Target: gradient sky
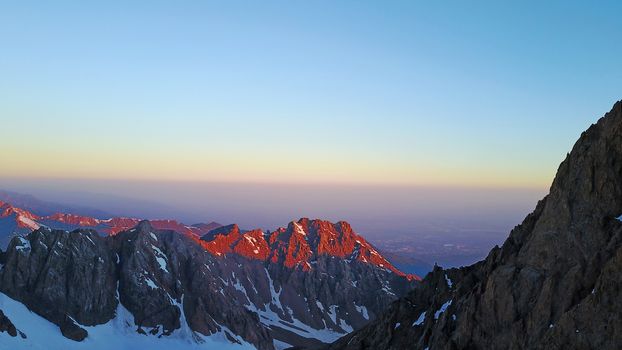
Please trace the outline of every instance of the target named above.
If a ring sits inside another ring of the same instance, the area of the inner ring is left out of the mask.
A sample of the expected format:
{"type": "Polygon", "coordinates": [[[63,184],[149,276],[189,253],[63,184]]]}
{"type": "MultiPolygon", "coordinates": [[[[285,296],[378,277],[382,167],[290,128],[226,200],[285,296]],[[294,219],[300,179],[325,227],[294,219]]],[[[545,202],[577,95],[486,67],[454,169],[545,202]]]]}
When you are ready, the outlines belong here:
{"type": "Polygon", "coordinates": [[[296,183],[318,182],[546,188],[557,167],[580,133],[620,99],[622,32],[620,2],[528,1],[325,1],[18,1],[0,2],[0,137],[2,141],[0,177],[89,178],[296,183]]]}

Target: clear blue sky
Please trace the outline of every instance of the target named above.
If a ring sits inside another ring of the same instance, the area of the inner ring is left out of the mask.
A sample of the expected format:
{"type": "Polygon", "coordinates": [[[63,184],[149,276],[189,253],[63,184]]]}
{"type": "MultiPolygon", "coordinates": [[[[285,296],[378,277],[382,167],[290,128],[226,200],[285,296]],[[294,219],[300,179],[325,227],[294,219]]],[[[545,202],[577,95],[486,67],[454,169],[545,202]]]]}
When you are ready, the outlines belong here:
{"type": "Polygon", "coordinates": [[[622,27],[620,2],[530,1],[250,1],[3,1],[0,6],[0,136],[3,141],[0,177],[61,177],[262,182],[325,182],[484,186],[548,186],[557,167],[580,133],[622,97],[622,27]]]}

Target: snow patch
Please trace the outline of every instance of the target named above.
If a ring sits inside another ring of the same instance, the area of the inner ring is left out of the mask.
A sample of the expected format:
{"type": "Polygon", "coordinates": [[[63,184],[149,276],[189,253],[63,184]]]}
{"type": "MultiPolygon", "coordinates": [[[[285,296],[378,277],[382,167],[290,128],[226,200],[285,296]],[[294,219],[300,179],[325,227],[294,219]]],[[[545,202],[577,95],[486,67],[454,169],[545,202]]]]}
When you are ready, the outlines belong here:
{"type": "Polygon", "coordinates": [[[339,326],[348,333],[353,332],[353,328],[342,319],[340,319],[339,326]]]}
{"type": "Polygon", "coordinates": [[[152,289],[156,289],[158,288],[156,284],[149,278],[145,278],[145,281],[150,288],[152,289]]]}
{"type": "Polygon", "coordinates": [[[337,320],[336,322],[337,316],[336,310],[337,306],[335,305],[331,305],[329,308],[328,314],[331,319],[335,325],[336,323],[337,325],[337,320]]]}
{"type": "Polygon", "coordinates": [[[91,244],[95,245],[94,241],[93,241],[89,235],[90,234],[84,234],[85,237],[89,240],[91,244]]]}
{"type": "Polygon", "coordinates": [[[19,236],[17,237],[20,242],[18,243],[21,244],[15,247],[17,248],[14,248],[18,251],[29,251],[31,248],[30,242],[23,237],[19,236]]]}
{"type": "Polygon", "coordinates": [[[388,294],[395,296],[395,294],[386,284],[384,287],[383,285],[382,291],[383,291],[388,294]]]}
{"type": "Polygon", "coordinates": [[[169,273],[168,269],[167,268],[167,263],[165,259],[161,257],[156,257],[156,259],[159,265],[160,269],[167,273],[169,273]]]}
{"type": "Polygon", "coordinates": [[[364,306],[358,306],[359,305],[354,304],[356,309],[365,319],[369,320],[369,316],[367,308],[364,306]]]}
{"type": "Polygon", "coordinates": [[[285,342],[274,339],[273,342],[273,344],[276,350],[283,350],[289,348],[294,346],[285,342]]]}
{"type": "Polygon", "coordinates": [[[452,304],[452,300],[450,300],[446,302],[435,312],[434,317],[434,319],[437,320],[442,313],[446,311],[448,307],[452,304]]]}
{"type": "Polygon", "coordinates": [[[276,292],[273,281],[270,276],[269,271],[265,268],[264,268],[268,281],[270,288],[272,303],[279,308],[279,309],[284,310],[280,300],[280,295],[282,291],[282,287],[277,294],[277,292],[276,292]]]}
{"type": "Polygon", "coordinates": [[[168,269],[167,268],[167,258],[165,254],[158,248],[153,245],[151,245],[152,248],[156,254],[155,255],[156,261],[158,262],[160,269],[167,273],[169,273],[168,269]]]}
{"type": "Polygon", "coordinates": [[[453,284],[452,280],[448,277],[446,273],[445,274],[445,279],[448,286],[450,289],[453,285],[453,284]]]}
{"type": "Polygon", "coordinates": [[[318,300],[316,300],[316,304],[321,311],[324,312],[325,309],[324,308],[323,304],[318,300]]]}
{"type": "Polygon", "coordinates": [[[297,233],[302,234],[300,235],[306,236],[306,233],[298,223],[294,222],[294,225],[297,233]]]}
{"type": "Polygon", "coordinates": [[[422,325],[425,319],[426,314],[425,310],[424,312],[422,312],[418,318],[413,324],[412,326],[418,326],[422,325]]]}

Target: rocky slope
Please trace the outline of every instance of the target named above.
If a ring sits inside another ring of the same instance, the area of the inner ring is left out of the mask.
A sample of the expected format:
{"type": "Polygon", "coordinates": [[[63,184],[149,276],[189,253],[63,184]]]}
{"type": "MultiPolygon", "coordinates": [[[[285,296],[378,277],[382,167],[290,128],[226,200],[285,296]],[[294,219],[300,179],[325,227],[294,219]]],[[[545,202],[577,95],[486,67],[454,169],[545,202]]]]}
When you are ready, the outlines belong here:
{"type": "Polygon", "coordinates": [[[485,260],[466,268],[445,270],[437,268],[425,278],[423,282],[405,297],[394,303],[387,312],[361,330],[348,335],[328,347],[329,349],[622,349],[622,304],[620,300],[622,264],[622,223],[619,219],[622,213],[622,102],[617,102],[614,108],[583,134],[560,166],[549,193],[523,222],[512,231],[502,247],[495,247],[485,260]]]}
{"type": "MultiPolygon", "coordinates": [[[[193,233],[155,228],[154,222],[142,221],[136,227],[105,236],[94,230],[80,229],[69,232],[42,226],[26,236],[13,237],[5,253],[0,253],[0,292],[25,305],[37,314],[57,325],[64,336],[75,341],[88,341],[89,335],[110,324],[122,324],[125,332],[156,338],[185,336],[191,342],[198,343],[217,338],[229,344],[267,349],[301,346],[314,346],[333,341],[346,333],[363,326],[398,297],[403,295],[417,283],[415,276],[402,274],[383,258],[345,222],[335,224],[318,220],[301,219],[269,234],[258,230],[244,232],[234,225],[211,231],[201,239],[193,233]],[[121,323],[118,319],[128,314],[132,316],[121,323]]],[[[25,326],[0,315],[0,337],[3,329],[16,336],[25,326]]],[[[85,220],[77,224],[93,225],[85,220]]]]}

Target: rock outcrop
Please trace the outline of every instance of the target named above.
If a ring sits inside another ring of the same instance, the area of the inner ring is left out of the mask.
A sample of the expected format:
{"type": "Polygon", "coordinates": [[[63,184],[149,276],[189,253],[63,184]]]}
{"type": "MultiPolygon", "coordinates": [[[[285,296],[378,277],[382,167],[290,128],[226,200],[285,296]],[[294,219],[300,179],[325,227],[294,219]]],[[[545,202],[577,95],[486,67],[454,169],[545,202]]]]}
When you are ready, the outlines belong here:
{"type": "Polygon", "coordinates": [[[9,318],[5,316],[3,312],[1,310],[0,312],[0,332],[7,332],[10,336],[15,337],[17,336],[17,331],[15,327],[9,318]]]}
{"type": "Polygon", "coordinates": [[[559,168],[549,193],[526,218],[522,224],[513,229],[502,247],[495,247],[485,260],[465,268],[444,270],[437,267],[408,295],[392,304],[389,310],[368,325],[330,345],[327,349],[616,349],[622,348],[622,304],[620,300],[622,264],[622,223],[619,219],[622,213],[622,102],[617,102],[610,112],[584,132],[559,168]]]}

